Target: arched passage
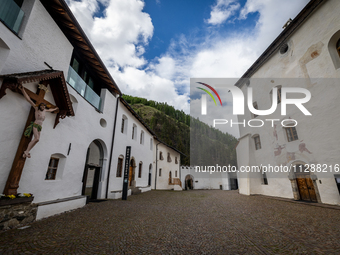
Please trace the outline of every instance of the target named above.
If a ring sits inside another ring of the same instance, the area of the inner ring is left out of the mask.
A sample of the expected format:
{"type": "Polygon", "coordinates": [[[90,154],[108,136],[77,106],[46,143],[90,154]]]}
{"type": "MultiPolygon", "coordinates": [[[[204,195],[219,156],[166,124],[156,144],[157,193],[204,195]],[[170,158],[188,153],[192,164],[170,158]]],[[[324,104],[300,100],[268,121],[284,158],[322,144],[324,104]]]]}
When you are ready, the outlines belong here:
{"type": "Polygon", "coordinates": [[[185,190],[190,190],[194,189],[194,179],[192,175],[187,175],[185,178],[185,190]]]}
{"type": "Polygon", "coordinates": [[[103,163],[105,159],[106,149],[105,145],[102,141],[98,140],[94,140],[89,146],[87,151],[86,160],[83,177],[83,184],[82,195],[86,195],[92,199],[98,199],[98,193],[101,176],[103,167],[103,163]]]}

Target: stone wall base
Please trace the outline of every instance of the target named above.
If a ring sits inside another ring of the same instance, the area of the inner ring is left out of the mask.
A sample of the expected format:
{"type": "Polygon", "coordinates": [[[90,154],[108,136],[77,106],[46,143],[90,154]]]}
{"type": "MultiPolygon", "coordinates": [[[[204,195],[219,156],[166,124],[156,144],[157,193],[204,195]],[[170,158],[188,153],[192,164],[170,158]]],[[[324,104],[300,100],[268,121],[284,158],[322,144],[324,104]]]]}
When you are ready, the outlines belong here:
{"type": "Polygon", "coordinates": [[[0,230],[6,230],[10,229],[33,222],[36,218],[37,212],[37,205],[29,202],[25,203],[23,203],[10,205],[0,206],[0,230]]]}

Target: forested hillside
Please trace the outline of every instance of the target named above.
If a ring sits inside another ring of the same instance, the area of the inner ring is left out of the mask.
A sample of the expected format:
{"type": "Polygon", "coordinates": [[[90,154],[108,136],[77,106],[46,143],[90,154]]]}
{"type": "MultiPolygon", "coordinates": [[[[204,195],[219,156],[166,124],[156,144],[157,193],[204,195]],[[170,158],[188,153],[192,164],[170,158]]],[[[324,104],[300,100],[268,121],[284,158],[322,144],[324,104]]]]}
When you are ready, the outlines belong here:
{"type": "Polygon", "coordinates": [[[122,96],[142,118],[146,123],[156,134],[160,139],[171,146],[175,147],[186,155],[186,157],[181,156],[181,165],[190,165],[190,134],[192,139],[192,146],[191,157],[195,157],[191,160],[191,164],[209,165],[213,165],[217,164],[222,165],[236,165],[236,154],[235,147],[237,142],[236,138],[229,134],[225,134],[218,130],[198,120],[191,117],[184,112],[176,109],[172,106],[167,105],[167,103],[160,103],[152,100],[126,95],[122,96]]]}

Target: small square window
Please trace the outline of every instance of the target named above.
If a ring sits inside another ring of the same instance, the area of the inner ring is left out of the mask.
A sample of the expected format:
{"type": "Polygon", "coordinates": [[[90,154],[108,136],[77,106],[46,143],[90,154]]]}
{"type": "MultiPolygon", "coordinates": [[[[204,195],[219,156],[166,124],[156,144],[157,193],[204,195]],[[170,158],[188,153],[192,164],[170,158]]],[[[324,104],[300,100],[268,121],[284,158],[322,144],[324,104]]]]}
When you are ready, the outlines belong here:
{"type": "Polygon", "coordinates": [[[268,185],[268,180],[266,174],[266,172],[263,172],[261,169],[261,176],[262,174],[261,183],[263,185],[268,185]]]}
{"type": "Polygon", "coordinates": [[[122,118],[121,132],[122,133],[124,133],[124,126],[125,120],[126,119],[122,118]]]}
{"type": "Polygon", "coordinates": [[[297,132],[295,127],[288,127],[286,128],[285,128],[287,136],[287,138],[288,142],[294,141],[299,139],[298,138],[297,132]]]}
{"type": "Polygon", "coordinates": [[[277,88],[277,102],[278,104],[281,103],[281,87],[277,88]]]}
{"type": "Polygon", "coordinates": [[[142,176],[142,163],[139,163],[139,169],[138,174],[138,178],[141,178],[142,176]]]}
{"type": "Polygon", "coordinates": [[[123,162],[123,158],[118,158],[117,170],[116,177],[122,177],[122,170],[123,162]]]}
{"type": "Polygon", "coordinates": [[[48,168],[46,175],[45,180],[55,180],[56,178],[56,174],[58,166],[59,160],[59,158],[57,158],[51,157],[50,160],[48,168]]]}
{"type": "Polygon", "coordinates": [[[167,158],[167,162],[172,162],[172,160],[169,152],[167,158]]]}
{"type": "Polygon", "coordinates": [[[261,144],[260,137],[259,136],[255,136],[254,138],[255,146],[256,151],[257,150],[261,149],[261,144]]]}

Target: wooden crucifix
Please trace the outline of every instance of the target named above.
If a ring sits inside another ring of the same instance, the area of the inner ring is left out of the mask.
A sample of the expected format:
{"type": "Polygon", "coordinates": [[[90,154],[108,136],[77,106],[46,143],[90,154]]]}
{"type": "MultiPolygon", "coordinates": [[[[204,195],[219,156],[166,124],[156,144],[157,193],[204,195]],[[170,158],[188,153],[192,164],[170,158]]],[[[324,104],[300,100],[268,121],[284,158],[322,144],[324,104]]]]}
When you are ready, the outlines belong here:
{"type": "Polygon", "coordinates": [[[43,119],[39,115],[39,111],[40,105],[44,104],[49,108],[54,110],[47,110],[50,111],[54,111],[59,109],[51,103],[45,100],[44,97],[47,90],[46,81],[40,82],[37,93],[33,93],[33,92],[23,87],[19,84],[16,91],[20,93],[20,92],[25,96],[26,100],[30,102],[32,106],[28,117],[26,123],[19,145],[14,159],[10,173],[8,177],[4,191],[4,194],[9,195],[16,195],[24,165],[27,157],[30,157],[28,149],[32,148],[35,145],[36,141],[31,142],[32,138],[32,133],[35,133],[35,140],[39,134],[37,136],[37,127],[31,126],[33,132],[27,136],[26,128],[34,123],[42,124],[43,119]],[[37,118],[41,118],[37,122],[37,118]],[[30,148],[27,147],[30,145],[30,148]]]}

